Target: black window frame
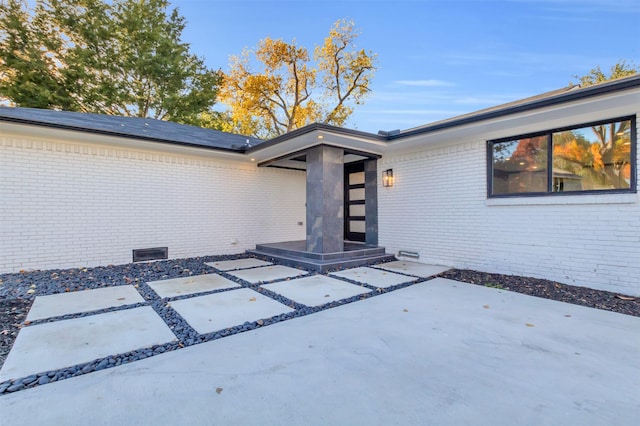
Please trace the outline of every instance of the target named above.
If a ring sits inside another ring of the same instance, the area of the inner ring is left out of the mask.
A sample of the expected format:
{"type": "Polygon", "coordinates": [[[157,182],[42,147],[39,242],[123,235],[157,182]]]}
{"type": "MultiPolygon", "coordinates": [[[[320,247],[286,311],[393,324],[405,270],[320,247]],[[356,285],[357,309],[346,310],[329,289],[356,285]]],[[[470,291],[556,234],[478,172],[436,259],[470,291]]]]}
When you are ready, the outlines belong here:
{"type": "Polygon", "coordinates": [[[604,194],[629,193],[637,193],[637,130],[636,115],[631,115],[573,125],[536,132],[490,140],[486,141],[487,177],[487,198],[513,198],[551,196],[566,196],[604,194]],[[630,151],[630,157],[631,167],[629,188],[598,190],[562,191],[556,192],[553,191],[553,134],[558,132],[569,131],[593,126],[610,124],[623,121],[630,121],[630,140],[631,144],[630,151]],[[547,191],[543,192],[528,192],[497,194],[493,194],[493,148],[494,144],[541,136],[547,136],[547,191]]]}

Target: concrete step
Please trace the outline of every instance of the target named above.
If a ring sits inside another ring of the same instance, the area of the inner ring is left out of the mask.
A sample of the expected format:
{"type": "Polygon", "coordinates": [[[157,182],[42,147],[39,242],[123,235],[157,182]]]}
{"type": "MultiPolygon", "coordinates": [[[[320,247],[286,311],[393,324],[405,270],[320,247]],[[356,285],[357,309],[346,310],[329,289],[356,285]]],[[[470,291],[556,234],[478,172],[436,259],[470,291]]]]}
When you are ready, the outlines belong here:
{"type": "Polygon", "coordinates": [[[394,256],[389,254],[385,254],[383,247],[380,253],[380,249],[376,249],[375,253],[371,253],[364,255],[343,257],[332,259],[320,259],[303,256],[297,256],[290,254],[279,254],[271,251],[255,250],[248,250],[247,253],[272,260],[285,265],[290,266],[307,268],[322,273],[346,268],[370,265],[383,262],[395,260],[394,256]]]}
{"type": "Polygon", "coordinates": [[[255,250],[272,255],[277,256],[299,257],[321,261],[325,261],[342,259],[357,258],[369,256],[384,255],[385,251],[384,247],[369,247],[364,245],[360,248],[355,249],[351,248],[346,251],[331,253],[315,253],[302,250],[285,247],[280,247],[276,245],[264,244],[257,244],[255,250]]]}

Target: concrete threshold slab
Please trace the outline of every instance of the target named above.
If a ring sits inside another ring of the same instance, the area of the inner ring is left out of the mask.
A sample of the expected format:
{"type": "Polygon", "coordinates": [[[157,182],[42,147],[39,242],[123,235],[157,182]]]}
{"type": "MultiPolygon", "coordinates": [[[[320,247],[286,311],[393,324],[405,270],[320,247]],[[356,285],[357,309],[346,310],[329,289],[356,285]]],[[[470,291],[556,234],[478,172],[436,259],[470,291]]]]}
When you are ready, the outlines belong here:
{"type": "Polygon", "coordinates": [[[91,361],[100,358],[172,341],[176,338],[169,328],[150,306],[136,308],[24,327],[20,330],[13,347],[0,371],[0,382],[42,372],[59,369],[91,361]]]}
{"type": "Polygon", "coordinates": [[[144,303],[144,299],[132,285],[124,285],[122,286],[117,286],[44,296],[37,296],[26,318],[28,321],[32,321],[66,315],[80,313],[89,312],[103,309],[139,303],[144,303]]]}
{"type": "Polygon", "coordinates": [[[330,302],[352,297],[361,294],[369,293],[372,290],[323,275],[315,275],[306,277],[264,285],[262,287],[286,297],[298,303],[308,306],[320,306],[330,302]]]}
{"type": "Polygon", "coordinates": [[[370,285],[379,288],[386,288],[405,283],[411,282],[417,279],[403,275],[368,267],[360,267],[332,273],[330,275],[349,279],[358,282],[370,285]]]}
{"type": "Polygon", "coordinates": [[[292,278],[307,274],[307,272],[299,269],[280,265],[274,265],[272,266],[268,266],[229,272],[229,274],[237,277],[250,283],[255,284],[287,278],[292,278]]]}
{"type": "Polygon", "coordinates": [[[171,302],[171,306],[200,334],[205,334],[242,324],[247,321],[251,322],[285,313],[292,312],[292,309],[255,291],[248,289],[239,289],[226,292],[202,296],[171,302]]]}
{"type": "Polygon", "coordinates": [[[450,267],[435,265],[431,265],[422,263],[406,261],[393,261],[391,262],[374,265],[377,268],[385,269],[389,271],[401,273],[418,277],[425,278],[437,275],[450,269],[450,267]]]}
{"type": "Polygon", "coordinates": [[[174,297],[199,293],[209,291],[240,287],[242,286],[217,274],[205,274],[158,281],[146,282],[161,298],[174,297]]]}
{"type": "Polygon", "coordinates": [[[243,259],[240,259],[205,263],[206,265],[217,269],[222,271],[226,271],[264,266],[272,265],[272,263],[258,259],[252,258],[247,258],[243,259]]]}
{"type": "Polygon", "coordinates": [[[391,424],[414,425],[494,425],[507,423],[521,425],[636,425],[640,403],[640,345],[640,318],[628,316],[438,278],[383,295],[128,364],[0,397],[0,414],[14,426],[109,424],[236,424],[248,425],[287,424],[323,425],[330,424],[368,425],[391,424]]]}

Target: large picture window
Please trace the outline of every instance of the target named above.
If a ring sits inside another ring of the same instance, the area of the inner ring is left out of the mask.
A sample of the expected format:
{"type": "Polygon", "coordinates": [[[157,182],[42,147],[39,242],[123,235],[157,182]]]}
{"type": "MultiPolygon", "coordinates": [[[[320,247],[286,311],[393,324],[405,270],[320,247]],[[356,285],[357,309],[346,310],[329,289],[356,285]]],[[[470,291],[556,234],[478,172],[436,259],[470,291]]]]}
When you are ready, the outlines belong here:
{"type": "Polygon", "coordinates": [[[537,195],[560,193],[595,193],[604,191],[631,192],[635,191],[635,146],[635,117],[593,123],[518,137],[488,141],[489,171],[488,192],[490,196],[537,195]]]}

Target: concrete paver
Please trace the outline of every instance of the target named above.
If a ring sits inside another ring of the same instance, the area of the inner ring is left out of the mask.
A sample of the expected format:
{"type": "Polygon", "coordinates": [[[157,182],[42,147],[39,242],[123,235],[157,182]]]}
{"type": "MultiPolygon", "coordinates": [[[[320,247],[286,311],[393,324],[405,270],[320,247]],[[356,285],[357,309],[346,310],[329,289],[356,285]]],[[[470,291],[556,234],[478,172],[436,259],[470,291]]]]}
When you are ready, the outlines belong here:
{"type": "Polygon", "coordinates": [[[133,286],[129,285],[118,286],[72,292],[36,297],[26,319],[32,321],[66,315],[93,311],[103,309],[139,303],[144,303],[144,300],[133,286]]]}
{"type": "Polygon", "coordinates": [[[267,266],[250,269],[232,271],[227,273],[253,284],[287,278],[292,278],[307,274],[307,272],[299,269],[280,265],[275,265],[271,266],[267,266]]]}
{"type": "Polygon", "coordinates": [[[244,259],[239,259],[223,261],[214,262],[210,262],[204,263],[208,266],[210,266],[222,271],[227,271],[239,269],[243,269],[264,266],[272,265],[272,263],[258,259],[252,258],[246,258],[244,259]]]}
{"type": "Polygon", "coordinates": [[[374,265],[377,268],[385,269],[386,270],[424,278],[437,275],[450,269],[450,267],[434,265],[430,265],[416,262],[404,261],[393,261],[391,262],[374,265]]]}
{"type": "Polygon", "coordinates": [[[161,298],[173,297],[192,294],[209,291],[241,287],[240,285],[217,274],[206,274],[202,275],[198,275],[158,281],[146,282],[161,298]]]}
{"type": "Polygon", "coordinates": [[[326,424],[481,425],[510,424],[636,425],[640,400],[640,345],[640,318],[632,317],[438,278],[383,295],[128,364],[0,397],[0,414],[14,425],[155,424],[241,424],[245,425],[288,424],[322,425],[326,424]]]}
{"type": "Polygon", "coordinates": [[[174,334],[149,305],[136,308],[47,323],[26,327],[20,330],[13,347],[0,371],[0,382],[39,373],[71,366],[104,357],[154,345],[166,343],[175,339],[174,334]]]}
{"type": "Polygon", "coordinates": [[[332,273],[329,275],[341,277],[362,283],[365,283],[378,288],[388,288],[399,284],[411,282],[416,280],[416,278],[412,278],[407,276],[377,269],[368,267],[357,267],[359,268],[354,268],[332,273]]]}
{"type": "Polygon", "coordinates": [[[323,275],[314,275],[312,276],[263,285],[261,287],[282,295],[296,302],[309,306],[320,306],[330,302],[335,301],[370,292],[372,290],[323,275]]]}
{"type": "Polygon", "coordinates": [[[200,334],[204,334],[243,324],[246,320],[250,322],[293,311],[294,310],[255,291],[245,288],[214,294],[194,297],[177,301],[171,302],[171,306],[200,334]]]}

